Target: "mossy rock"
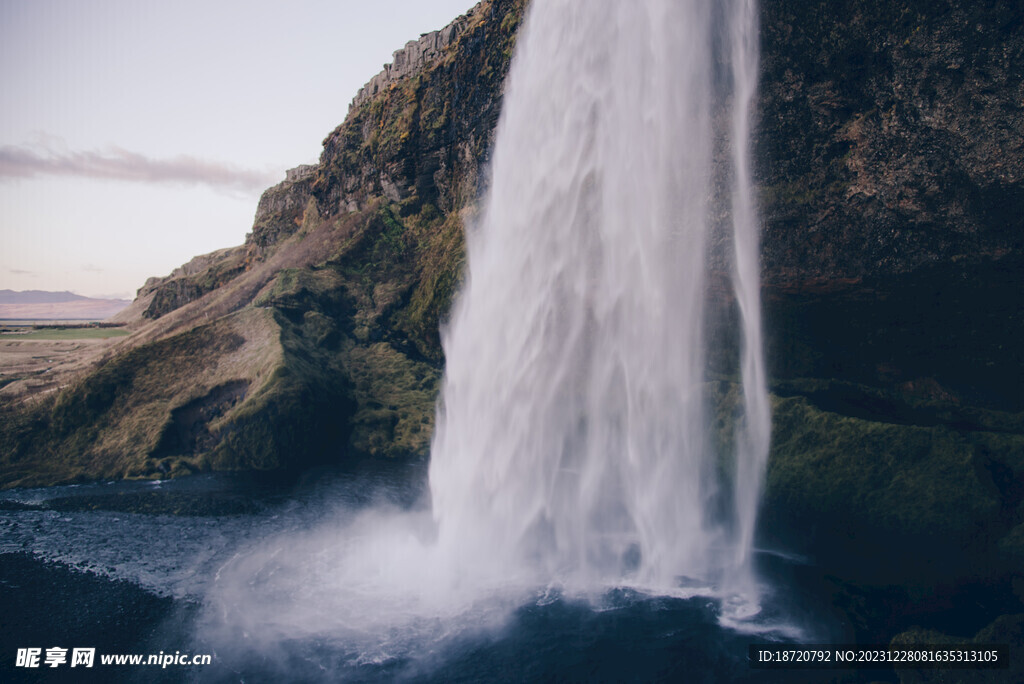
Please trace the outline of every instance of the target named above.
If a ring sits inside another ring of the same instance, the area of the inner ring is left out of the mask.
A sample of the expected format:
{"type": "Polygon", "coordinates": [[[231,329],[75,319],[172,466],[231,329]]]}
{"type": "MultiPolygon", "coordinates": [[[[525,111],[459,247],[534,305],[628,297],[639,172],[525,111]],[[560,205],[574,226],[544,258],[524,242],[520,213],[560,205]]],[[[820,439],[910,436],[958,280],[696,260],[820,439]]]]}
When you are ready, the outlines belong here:
{"type": "Polygon", "coordinates": [[[951,636],[935,630],[913,628],[899,634],[892,639],[891,646],[903,648],[912,648],[923,645],[960,646],[984,648],[985,646],[1002,645],[1009,647],[1009,667],[994,669],[897,669],[901,684],[965,684],[984,683],[1017,684],[1024,680],[1024,614],[1010,614],[1001,616],[975,634],[972,638],[966,638],[951,636]]]}
{"type": "Polygon", "coordinates": [[[368,346],[357,346],[349,352],[350,371],[358,407],[352,418],[353,429],[350,440],[350,449],[356,453],[376,457],[398,457],[425,456],[428,452],[434,421],[434,413],[440,373],[431,365],[411,359],[386,343],[382,342],[368,346]]]}
{"type": "Polygon", "coordinates": [[[790,541],[815,552],[845,576],[880,582],[931,581],[956,575],[977,564],[977,553],[990,553],[1000,530],[1004,504],[999,491],[978,467],[980,445],[1002,436],[963,434],[943,426],[923,427],[869,421],[819,410],[802,397],[773,398],[773,441],[767,478],[763,520],[769,526],[789,527],[790,541]]]}
{"type": "Polygon", "coordinates": [[[1015,564],[1020,568],[1024,569],[1024,523],[1014,526],[1009,533],[1000,540],[998,544],[1000,552],[1006,556],[1008,561],[1015,564]]]}

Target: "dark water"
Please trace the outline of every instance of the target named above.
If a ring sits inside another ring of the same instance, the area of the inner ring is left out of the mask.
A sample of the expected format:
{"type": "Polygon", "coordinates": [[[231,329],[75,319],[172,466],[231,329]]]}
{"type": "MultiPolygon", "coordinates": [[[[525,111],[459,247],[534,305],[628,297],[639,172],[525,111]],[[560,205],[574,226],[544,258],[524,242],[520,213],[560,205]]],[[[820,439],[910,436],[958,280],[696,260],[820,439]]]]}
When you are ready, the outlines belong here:
{"type": "Polygon", "coordinates": [[[534,604],[521,606],[501,630],[447,639],[427,651],[376,663],[359,663],[358,654],[346,650],[343,645],[316,643],[284,644],[284,652],[260,661],[252,652],[226,661],[221,668],[209,673],[215,681],[231,681],[236,674],[248,681],[274,681],[280,679],[327,681],[338,679],[356,681],[434,681],[457,682],[494,681],[678,681],[709,682],[820,681],[821,673],[783,675],[752,670],[745,659],[751,638],[719,627],[715,607],[704,599],[681,600],[636,596],[627,591],[612,591],[598,609],[587,602],[560,599],[543,605],[534,604]]]}
{"type": "MultiPolygon", "coordinates": [[[[323,473],[289,484],[204,476],[159,483],[118,483],[7,492],[0,495],[0,555],[17,561],[4,579],[24,615],[7,616],[11,625],[3,647],[89,646],[62,640],[95,638],[107,652],[211,653],[213,664],[196,668],[109,667],[89,674],[97,681],[201,681],[205,682],[352,681],[680,681],[709,682],[828,681],[838,673],[755,670],[747,661],[748,644],[772,641],[841,641],[848,638],[842,614],[833,611],[827,583],[800,559],[763,551],[757,558],[767,589],[761,614],[734,629],[724,625],[720,600],[704,596],[681,598],[648,595],[635,589],[608,587],[582,595],[569,595],[556,586],[521,589],[511,595],[484,596],[465,609],[437,617],[384,600],[375,612],[373,600],[348,589],[332,567],[350,520],[380,507],[403,512],[423,506],[423,469],[418,466],[364,469],[355,473],[323,473]],[[46,584],[27,582],[23,576],[41,567],[53,574],[46,584]],[[39,615],[33,608],[45,605],[51,614],[39,615]],[[78,632],[62,627],[71,619],[78,632]]],[[[11,669],[14,653],[3,652],[3,671],[30,682],[27,670],[11,669]]]]}

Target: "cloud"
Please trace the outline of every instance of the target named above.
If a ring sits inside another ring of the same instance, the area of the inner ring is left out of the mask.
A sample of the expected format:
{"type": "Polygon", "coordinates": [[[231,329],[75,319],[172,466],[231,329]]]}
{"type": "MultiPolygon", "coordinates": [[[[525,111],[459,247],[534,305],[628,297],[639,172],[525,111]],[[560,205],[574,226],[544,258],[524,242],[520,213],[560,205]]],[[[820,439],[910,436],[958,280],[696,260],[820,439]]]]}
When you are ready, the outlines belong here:
{"type": "Polygon", "coordinates": [[[10,274],[17,275],[22,275],[27,276],[38,277],[38,273],[31,271],[22,269],[12,268],[8,268],[7,270],[10,274]]]}
{"type": "Polygon", "coordinates": [[[62,149],[43,143],[29,146],[0,145],[0,180],[18,178],[30,178],[42,176],[66,176],[131,181],[158,184],[204,185],[222,191],[249,193],[259,193],[279,179],[272,172],[238,168],[232,165],[183,155],[165,159],[153,158],[114,146],[102,151],[91,150],[81,151],[62,149]]]}

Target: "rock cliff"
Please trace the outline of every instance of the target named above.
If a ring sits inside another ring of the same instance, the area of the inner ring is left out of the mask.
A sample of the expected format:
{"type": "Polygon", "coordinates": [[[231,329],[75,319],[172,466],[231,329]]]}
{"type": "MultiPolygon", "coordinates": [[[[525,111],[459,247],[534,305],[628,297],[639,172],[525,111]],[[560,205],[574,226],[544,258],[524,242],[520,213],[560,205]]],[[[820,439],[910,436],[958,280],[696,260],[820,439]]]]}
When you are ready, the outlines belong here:
{"type": "Polygon", "coordinates": [[[378,95],[385,89],[395,83],[426,68],[442,57],[444,52],[468,25],[476,10],[473,8],[465,15],[459,17],[443,29],[424,34],[417,40],[407,42],[405,47],[394,52],[392,63],[384,65],[384,69],[359,90],[353,99],[350,108],[354,109],[378,95]]]}
{"type": "Polygon", "coordinates": [[[763,265],[768,282],[786,279],[788,274],[835,279],[905,273],[934,262],[978,258],[996,259],[1020,250],[1023,241],[1018,208],[1024,196],[1024,44],[1020,10],[1005,3],[942,2],[765,2],[763,23],[764,69],[761,106],[763,193],[767,227],[763,265]]]}
{"type": "Polygon", "coordinates": [[[849,379],[922,398],[943,397],[1023,411],[1021,354],[1006,342],[1024,333],[1021,311],[1012,293],[1020,284],[1024,230],[1024,34],[1021,10],[1005,3],[929,2],[892,3],[875,0],[837,3],[776,1],[763,2],[759,161],[765,229],[762,258],[773,337],[775,376],[842,374],[849,379]]]}

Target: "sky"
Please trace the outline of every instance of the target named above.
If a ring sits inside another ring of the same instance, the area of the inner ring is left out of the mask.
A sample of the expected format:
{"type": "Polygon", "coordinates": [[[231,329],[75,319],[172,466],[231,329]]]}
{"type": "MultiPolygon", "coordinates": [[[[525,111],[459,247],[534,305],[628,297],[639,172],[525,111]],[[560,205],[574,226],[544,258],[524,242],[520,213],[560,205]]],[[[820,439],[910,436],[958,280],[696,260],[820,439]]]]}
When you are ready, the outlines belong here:
{"type": "Polygon", "coordinates": [[[425,32],[440,29],[476,3],[472,0],[125,0],[0,0],[0,289],[71,291],[85,296],[131,298],[148,277],[166,275],[193,256],[244,243],[262,190],[283,180],[286,169],[318,161],[324,138],[343,121],[355,92],[392,59],[392,53],[425,32]]]}

